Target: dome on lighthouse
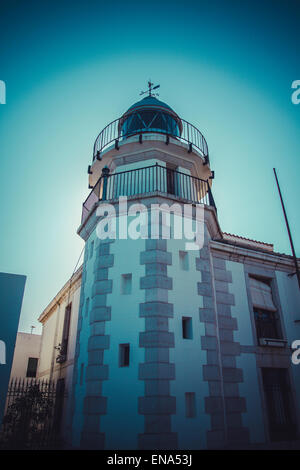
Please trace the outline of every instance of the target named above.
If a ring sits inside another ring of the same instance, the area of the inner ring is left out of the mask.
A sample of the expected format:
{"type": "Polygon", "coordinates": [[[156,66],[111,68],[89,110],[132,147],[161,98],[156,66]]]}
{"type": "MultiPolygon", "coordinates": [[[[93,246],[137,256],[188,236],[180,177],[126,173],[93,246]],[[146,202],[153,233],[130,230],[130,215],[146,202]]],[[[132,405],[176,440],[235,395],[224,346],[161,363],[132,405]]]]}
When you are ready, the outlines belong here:
{"type": "Polygon", "coordinates": [[[151,94],[130,106],[126,112],[125,112],[120,121],[120,132],[123,136],[125,138],[141,133],[150,132],[154,132],[172,135],[173,136],[180,136],[182,129],[181,121],[177,114],[172,109],[169,105],[159,100],[151,94]]]}

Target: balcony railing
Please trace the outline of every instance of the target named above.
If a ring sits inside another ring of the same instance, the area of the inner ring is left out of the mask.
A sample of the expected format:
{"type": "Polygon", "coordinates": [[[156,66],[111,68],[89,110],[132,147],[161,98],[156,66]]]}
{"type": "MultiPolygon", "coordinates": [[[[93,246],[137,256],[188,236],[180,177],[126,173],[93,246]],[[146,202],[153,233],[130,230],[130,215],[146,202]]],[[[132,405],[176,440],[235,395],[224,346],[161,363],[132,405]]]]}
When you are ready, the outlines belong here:
{"type": "Polygon", "coordinates": [[[188,144],[188,151],[192,153],[193,147],[198,150],[204,159],[205,163],[209,163],[209,158],[208,147],[205,139],[201,132],[194,126],[183,119],[179,119],[180,126],[174,124],[174,120],[170,119],[166,119],[166,113],[157,111],[156,115],[158,120],[163,125],[157,126],[152,122],[147,125],[143,120],[140,112],[131,112],[128,118],[126,115],[113,121],[104,128],[97,137],[94,145],[93,154],[93,160],[97,159],[101,159],[101,153],[110,145],[114,143],[116,149],[119,149],[119,143],[124,142],[124,140],[134,135],[141,135],[147,133],[156,133],[166,135],[166,143],[169,143],[169,138],[171,137],[177,140],[188,144]],[[130,119],[135,125],[134,131],[132,126],[123,126],[126,119],[130,119]]]}
{"type": "Polygon", "coordinates": [[[116,200],[121,196],[137,196],[152,193],[162,193],[174,196],[192,203],[209,205],[215,207],[215,205],[208,180],[204,180],[190,175],[155,164],[147,167],[110,174],[108,168],[103,168],[102,175],[83,204],[81,223],[84,223],[95,204],[99,201],[112,201],[116,200]]]}

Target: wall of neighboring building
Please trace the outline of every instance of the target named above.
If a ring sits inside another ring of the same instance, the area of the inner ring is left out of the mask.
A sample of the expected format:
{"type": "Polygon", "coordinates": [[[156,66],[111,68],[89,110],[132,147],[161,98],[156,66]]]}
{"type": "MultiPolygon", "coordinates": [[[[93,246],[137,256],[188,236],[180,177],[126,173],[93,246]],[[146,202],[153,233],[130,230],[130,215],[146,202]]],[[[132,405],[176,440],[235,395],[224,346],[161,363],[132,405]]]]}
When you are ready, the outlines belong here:
{"type": "Polygon", "coordinates": [[[69,418],[70,414],[72,382],[75,351],[77,328],[80,297],[81,281],[81,271],[75,275],[71,285],[68,282],[61,291],[39,318],[43,325],[40,357],[37,377],[41,379],[57,381],[63,379],[65,389],[64,396],[63,413],[61,421],[61,430],[63,439],[68,440],[70,431],[70,425],[69,418]],[[60,352],[57,348],[62,342],[66,308],[70,303],[72,304],[68,340],[68,344],[66,360],[59,364],[55,359],[59,356],[60,352]]]}
{"type": "Polygon", "coordinates": [[[3,415],[12,363],[17,332],[23,297],[26,278],[25,276],[5,273],[0,273],[0,309],[1,313],[0,318],[0,398],[0,428],[3,415]]]}
{"type": "Polygon", "coordinates": [[[17,335],[16,345],[15,346],[14,357],[11,372],[11,378],[26,378],[28,363],[29,358],[34,358],[39,359],[40,355],[41,341],[42,336],[34,334],[19,332],[17,335]]]}

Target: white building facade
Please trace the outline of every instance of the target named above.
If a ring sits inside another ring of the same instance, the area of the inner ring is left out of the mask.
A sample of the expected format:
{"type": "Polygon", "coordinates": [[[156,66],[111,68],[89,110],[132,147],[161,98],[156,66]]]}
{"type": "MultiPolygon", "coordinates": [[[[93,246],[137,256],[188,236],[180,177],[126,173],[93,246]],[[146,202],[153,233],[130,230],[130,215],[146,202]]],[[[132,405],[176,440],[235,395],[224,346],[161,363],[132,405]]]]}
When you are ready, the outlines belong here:
{"type": "MultiPolygon", "coordinates": [[[[83,218],[78,233],[86,242],[83,267],[77,280],[73,319],[78,317],[78,326],[67,333],[72,340],[72,361],[73,381],[67,384],[66,440],[72,448],[115,449],[297,448],[299,444],[300,366],[292,364],[292,342],[300,338],[300,295],[292,257],[274,252],[272,245],[224,233],[220,228],[211,189],[213,173],[210,169],[207,145],[201,133],[177,115],[169,106],[156,99],[149,91],[150,95],[134,105],[119,119],[105,128],[95,142],[93,163],[89,168],[89,184],[93,188],[83,207],[83,218]],[[178,218],[188,203],[191,210],[189,218],[195,225],[199,209],[201,242],[197,249],[191,249],[190,241],[178,236],[178,218]],[[160,204],[160,219],[151,219],[150,208],[160,204]],[[153,228],[160,231],[158,238],[150,238],[153,228]],[[119,204],[119,196],[127,196],[126,203],[119,204]],[[127,231],[126,220],[131,224],[131,232],[127,231]],[[166,236],[170,219],[170,237],[166,236]],[[171,205],[171,216],[168,220],[168,209],[171,205]]],[[[53,346],[58,337],[65,338],[64,328],[54,336],[59,327],[47,326],[52,316],[43,313],[44,330],[39,374],[49,370],[54,361],[53,346]],[[43,349],[52,353],[52,360],[43,358],[43,349]],[[53,333],[47,336],[46,327],[53,333]]],[[[52,309],[59,308],[53,300],[52,309]]],[[[61,370],[60,358],[56,367],[61,370]]]]}

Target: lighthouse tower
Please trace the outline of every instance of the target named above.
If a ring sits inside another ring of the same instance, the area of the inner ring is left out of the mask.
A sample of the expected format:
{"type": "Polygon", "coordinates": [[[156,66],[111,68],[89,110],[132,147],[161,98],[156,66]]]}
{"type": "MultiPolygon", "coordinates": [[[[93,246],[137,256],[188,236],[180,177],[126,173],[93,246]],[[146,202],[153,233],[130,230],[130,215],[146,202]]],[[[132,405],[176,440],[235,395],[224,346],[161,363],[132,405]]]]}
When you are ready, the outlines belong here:
{"type": "MultiPolygon", "coordinates": [[[[214,260],[209,247],[210,240],[222,237],[211,189],[213,174],[210,169],[208,148],[204,137],[198,129],[177,115],[173,109],[154,95],[153,84],[149,83],[147,95],[128,109],[121,117],[105,127],[98,136],[94,145],[93,160],[88,169],[91,192],[83,205],[82,220],[77,233],[85,240],[85,247],[72,395],[72,445],[79,448],[98,449],[203,449],[223,442],[225,405],[221,378],[222,357],[218,346],[220,327],[218,323],[215,272],[216,266],[225,284],[230,280],[222,263],[214,260]],[[195,222],[197,208],[202,210],[202,243],[198,247],[176,232],[176,220],[188,205],[191,222],[195,222]],[[140,230],[141,207],[146,209],[146,225],[140,230]],[[159,214],[158,218],[151,219],[153,205],[159,214]],[[211,420],[220,422],[217,435],[211,420]]],[[[230,317],[228,313],[228,330],[230,336],[230,317]]]]}

